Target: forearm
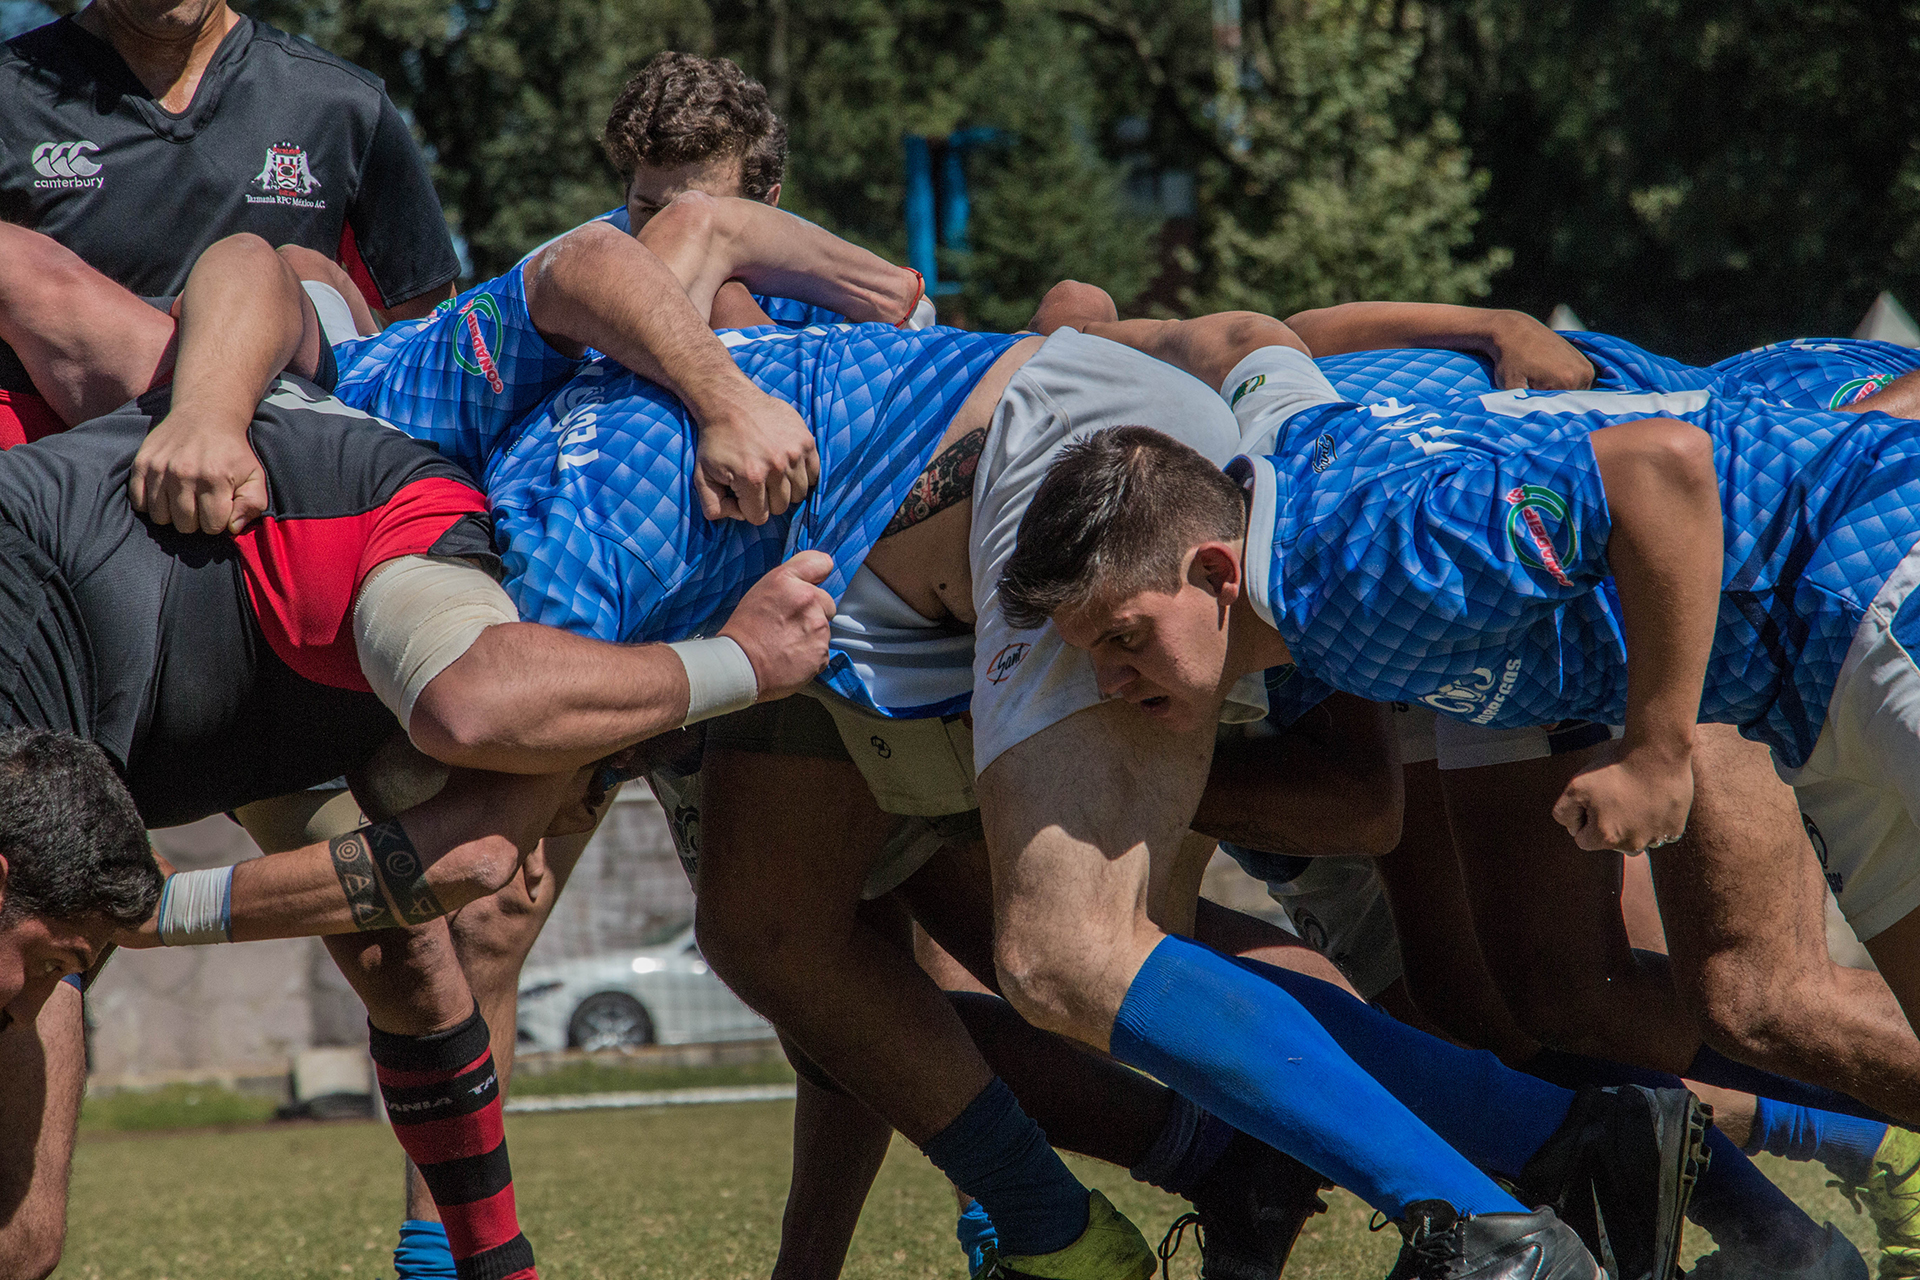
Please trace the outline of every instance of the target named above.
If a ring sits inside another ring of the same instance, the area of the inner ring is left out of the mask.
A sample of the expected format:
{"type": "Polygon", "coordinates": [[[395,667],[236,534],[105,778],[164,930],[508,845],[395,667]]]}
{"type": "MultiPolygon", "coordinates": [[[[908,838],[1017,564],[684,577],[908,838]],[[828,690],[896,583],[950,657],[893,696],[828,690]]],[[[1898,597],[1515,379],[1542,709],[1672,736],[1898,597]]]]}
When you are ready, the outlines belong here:
{"type": "Polygon", "coordinates": [[[449,765],[516,773],[547,773],[580,768],[637,741],[680,726],[688,713],[689,680],[682,660],[665,645],[625,646],[596,641],[534,624],[516,623],[488,627],[465,653],[430,682],[415,703],[408,730],[419,749],[449,765]]]}
{"type": "Polygon", "coordinates": [[[230,934],[233,941],[341,934],[376,928],[416,925],[454,911],[505,886],[541,838],[576,780],[573,775],[507,778],[482,774],[456,774],[438,795],[406,811],[396,819],[292,851],[243,862],[233,869],[230,934]],[[390,833],[396,829],[404,835],[405,846],[397,844],[390,833]]]}
{"type": "Polygon", "coordinates": [[[1722,517],[1712,440],[1698,428],[1667,419],[1651,419],[1602,429],[1592,436],[1611,517],[1607,560],[1619,594],[1627,656],[1628,687],[1624,744],[1628,750],[1650,750],[1673,761],[1689,759],[1705,672],[1715,632],[1724,557],[1722,517]]]}
{"type": "Polygon", "coordinates": [[[48,998],[33,1022],[19,1021],[0,1033],[0,1079],[8,1083],[0,1092],[0,1275],[30,1280],[46,1276],[59,1263],[65,1236],[68,1178],[86,1072],[80,992],[62,982],[48,998]]]}
{"type": "Polygon", "coordinates": [[[314,342],[307,333],[304,299],[298,279],[282,258],[257,236],[236,235],[217,242],[199,257],[178,300],[178,347],[170,412],[244,435],[258,404],[276,376],[314,342]]]}
{"type": "Polygon", "coordinates": [[[1088,324],[1082,332],[1126,345],[1180,368],[1216,390],[1247,355],[1268,346],[1287,346],[1314,355],[1285,322],[1254,312],[1226,312],[1183,321],[1133,320],[1088,324]]]}
{"type": "Polygon", "coordinates": [[[1536,323],[1521,313],[1455,305],[1368,301],[1350,303],[1300,312],[1285,321],[1316,357],[1352,352],[1407,347],[1429,347],[1494,353],[1503,330],[1518,320],[1536,323]]]}
{"type": "Polygon", "coordinates": [[[649,222],[637,238],[664,261],[698,304],[731,278],[741,280],[756,293],[794,299],[834,310],[856,322],[899,323],[907,318],[920,298],[922,284],[916,272],[896,265],[809,222],[758,201],[728,197],[696,204],[685,217],[679,199],[649,222]]]}

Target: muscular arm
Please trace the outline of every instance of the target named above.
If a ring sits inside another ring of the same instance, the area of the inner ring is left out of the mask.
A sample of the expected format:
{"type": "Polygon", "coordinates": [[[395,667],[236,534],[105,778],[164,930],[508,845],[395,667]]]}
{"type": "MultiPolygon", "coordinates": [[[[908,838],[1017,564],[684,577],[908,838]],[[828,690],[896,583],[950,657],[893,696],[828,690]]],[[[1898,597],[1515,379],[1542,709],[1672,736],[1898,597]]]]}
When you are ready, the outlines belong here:
{"type": "Polygon", "coordinates": [[[1207,784],[1192,824],[1194,830],[1252,848],[1298,855],[1381,855],[1393,849],[1400,837],[1403,796],[1402,773],[1386,707],[1337,693],[1280,734],[1217,743],[1207,784]]]}
{"type": "Polygon", "coordinates": [[[1606,555],[1621,603],[1628,677],[1624,738],[1599,750],[1601,763],[1574,778],[1555,807],[1554,814],[1583,848],[1637,850],[1681,834],[1691,805],[1693,732],[1716,623],[1724,555],[1719,492],[1711,438],[1698,428],[1669,419],[1652,419],[1606,427],[1591,436],[1613,524],[1606,555]]]}
{"type": "Polygon", "coordinates": [[[1301,312],[1288,318],[1287,324],[1317,357],[1349,352],[1407,347],[1430,347],[1477,352],[1496,362],[1495,380],[1501,388],[1583,389],[1591,385],[1594,371],[1591,364],[1571,343],[1523,312],[1440,304],[1385,302],[1355,302],[1301,312]]]}
{"type": "Polygon", "coordinates": [[[24,1017],[0,1033],[0,1113],[0,1275],[36,1280],[49,1274],[59,1262],[65,1235],[68,1177],[86,1074],[80,993],[67,983],[59,983],[30,1023],[24,1017]]]}
{"type": "Polygon", "coordinates": [[[316,318],[291,267],[260,237],[242,233],[217,242],[200,255],[176,304],[178,347],[170,408],[135,455],[128,490],[134,506],[158,524],[172,524],[184,532],[239,532],[266,508],[265,476],[247,441],[247,431],[259,401],[283,369],[310,376],[316,371],[321,338],[316,318]]]}
{"type": "Polygon", "coordinates": [[[1310,355],[1314,354],[1288,325],[1269,316],[1251,312],[1225,312],[1182,321],[1133,320],[1086,324],[1082,332],[1132,347],[1183,370],[1216,389],[1248,354],[1267,346],[1286,346],[1310,355]]]}

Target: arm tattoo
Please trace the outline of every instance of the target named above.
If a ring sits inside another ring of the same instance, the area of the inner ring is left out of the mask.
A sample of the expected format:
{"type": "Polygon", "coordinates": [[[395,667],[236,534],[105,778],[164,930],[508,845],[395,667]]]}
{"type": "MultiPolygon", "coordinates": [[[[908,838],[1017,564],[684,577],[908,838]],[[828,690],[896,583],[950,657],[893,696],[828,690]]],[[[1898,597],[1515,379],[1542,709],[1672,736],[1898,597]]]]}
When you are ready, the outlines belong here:
{"type": "Polygon", "coordinates": [[[427,882],[425,868],[398,820],[388,820],[363,829],[371,847],[374,873],[405,924],[416,925],[445,914],[445,909],[427,882]]]}
{"type": "Polygon", "coordinates": [[[372,853],[367,837],[367,829],[363,828],[335,838],[330,843],[330,852],[338,880],[345,895],[352,920],[357,930],[366,931],[396,927],[398,923],[388,906],[375,877],[372,853]]]}
{"type": "Polygon", "coordinates": [[[882,539],[903,531],[972,496],[979,459],[988,434],[987,427],[982,427],[965,435],[935,457],[914,483],[905,502],[879,535],[882,539]]]}

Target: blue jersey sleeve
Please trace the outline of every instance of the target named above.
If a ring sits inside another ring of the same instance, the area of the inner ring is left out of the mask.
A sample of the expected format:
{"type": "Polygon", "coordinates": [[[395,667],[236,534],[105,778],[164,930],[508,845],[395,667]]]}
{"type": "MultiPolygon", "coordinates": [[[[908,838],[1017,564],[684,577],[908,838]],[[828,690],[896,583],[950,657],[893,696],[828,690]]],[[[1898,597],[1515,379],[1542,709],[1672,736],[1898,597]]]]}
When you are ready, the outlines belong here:
{"type": "Polygon", "coordinates": [[[334,346],[339,372],[335,395],[351,407],[370,413],[433,445],[479,479],[528,414],[575,373],[582,361],[555,351],[538,332],[529,313],[521,268],[517,267],[462,294],[421,319],[392,325],[378,335],[334,346]]]}

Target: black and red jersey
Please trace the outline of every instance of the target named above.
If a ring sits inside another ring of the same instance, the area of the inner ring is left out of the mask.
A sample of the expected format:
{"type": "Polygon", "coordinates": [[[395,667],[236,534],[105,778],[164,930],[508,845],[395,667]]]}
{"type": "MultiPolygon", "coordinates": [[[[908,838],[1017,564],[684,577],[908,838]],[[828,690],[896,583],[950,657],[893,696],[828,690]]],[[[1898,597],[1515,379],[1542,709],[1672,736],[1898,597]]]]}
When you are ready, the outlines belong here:
{"type": "Polygon", "coordinates": [[[432,450],[296,378],[281,378],[257,410],[249,438],[269,480],[269,511],[240,536],[186,534],[154,525],[133,511],[125,492],[131,461],[148,430],[168,409],[165,388],[68,432],[0,452],[0,720],[65,730],[93,738],[120,764],[147,824],[165,827],[326,781],[358,766],[398,725],[361,676],[352,638],[351,609],[360,582],[381,561],[407,554],[463,555],[496,566],[485,497],[467,476],[432,450]]]}

